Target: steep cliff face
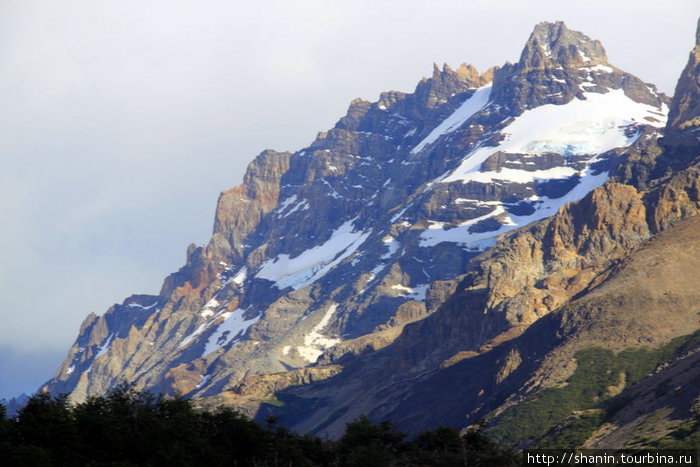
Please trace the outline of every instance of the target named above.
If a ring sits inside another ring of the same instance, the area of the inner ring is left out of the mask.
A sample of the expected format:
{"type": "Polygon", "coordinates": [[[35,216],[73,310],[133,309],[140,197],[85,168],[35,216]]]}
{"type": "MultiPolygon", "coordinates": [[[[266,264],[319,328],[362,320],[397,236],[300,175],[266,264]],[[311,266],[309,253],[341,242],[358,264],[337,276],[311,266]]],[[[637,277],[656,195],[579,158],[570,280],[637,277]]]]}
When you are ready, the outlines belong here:
{"type": "Polygon", "coordinates": [[[218,258],[235,260],[230,257],[232,253],[237,254],[236,260],[242,260],[244,248],[243,244],[248,235],[256,229],[264,217],[278,205],[282,177],[289,170],[291,154],[287,153],[280,153],[268,150],[260,154],[248,168],[241,186],[232,189],[221,194],[218,201],[215,216],[213,237],[209,245],[208,259],[214,260],[218,258]]]}
{"type": "Polygon", "coordinates": [[[700,20],[696,36],[696,45],[690,53],[688,62],[677,84],[674,96],[679,96],[673,100],[669,112],[669,118],[665,135],[669,146],[679,146],[691,152],[697,145],[697,139],[700,135],[700,20]]]}
{"type": "MultiPolygon", "coordinates": [[[[682,167],[662,180],[651,175],[663,150],[656,142],[666,123],[667,99],[651,86],[609,64],[601,44],[556,22],[537,25],[518,62],[480,73],[472,66],[434,68],[432,77],[419,82],[414,93],[386,92],[375,102],[355,100],[333,129],[320,133],[310,146],[293,154],[265,151],[252,162],[241,186],[220,194],[212,238],[205,247],[189,246],[186,265],[166,279],[158,296],[133,296],[99,316],[88,316],[64,364],[46,387],[78,399],[101,393],[125,379],[143,388],[193,397],[205,404],[225,401],[254,415],[260,403],[295,385],[282,418],[302,431],[326,429],[336,434],[349,419],[364,412],[378,416],[400,415],[401,400],[413,390],[405,381],[423,379],[510,340],[606,279],[629,253],[640,247],[654,234],[697,211],[697,173],[682,167]],[[653,189],[647,193],[626,184],[632,179],[644,180],[653,189]]],[[[504,382],[524,358],[513,353],[497,377],[504,382]]]]}
{"type": "MultiPolygon", "coordinates": [[[[678,172],[697,165],[700,155],[697,146],[700,135],[700,77],[700,42],[697,42],[689,56],[688,62],[681,74],[676,87],[674,96],[669,109],[669,117],[664,132],[664,136],[657,145],[652,146],[645,152],[635,156],[633,163],[620,167],[625,173],[619,172],[613,175],[621,181],[632,183],[641,188],[650,189],[666,182],[678,172]],[[663,157],[658,156],[663,150],[663,157]]],[[[700,32],[700,23],[696,35],[696,42],[700,32]]]]}

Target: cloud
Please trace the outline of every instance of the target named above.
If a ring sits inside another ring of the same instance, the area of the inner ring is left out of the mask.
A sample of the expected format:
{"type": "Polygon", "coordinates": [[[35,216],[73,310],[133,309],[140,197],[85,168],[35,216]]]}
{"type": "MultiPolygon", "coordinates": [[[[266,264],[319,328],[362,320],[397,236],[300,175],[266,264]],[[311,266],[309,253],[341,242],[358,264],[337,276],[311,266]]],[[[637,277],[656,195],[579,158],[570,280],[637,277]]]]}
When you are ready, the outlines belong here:
{"type": "Polygon", "coordinates": [[[182,266],[187,243],[207,243],[218,193],[240,183],[247,163],[262,149],[296,150],[311,142],[317,131],[332,127],[354,97],[375,100],[381,91],[394,89],[411,92],[422,76],[432,73],[432,62],[473,63],[480,69],[516,60],[535,22],[559,19],[604,43],[612,62],[671,93],[692,45],[697,11],[696,1],[679,0],[659,15],[657,1],[613,2],[510,1],[376,2],[281,1],[141,1],[97,2],[89,0],[49,1],[6,0],[0,3],[0,198],[0,316],[0,344],[11,346],[15,353],[0,354],[0,362],[15,362],[19,353],[30,359],[49,349],[68,349],[83,318],[90,312],[100,313],[132,293],[156,293],[164,276],[182,266]]]}

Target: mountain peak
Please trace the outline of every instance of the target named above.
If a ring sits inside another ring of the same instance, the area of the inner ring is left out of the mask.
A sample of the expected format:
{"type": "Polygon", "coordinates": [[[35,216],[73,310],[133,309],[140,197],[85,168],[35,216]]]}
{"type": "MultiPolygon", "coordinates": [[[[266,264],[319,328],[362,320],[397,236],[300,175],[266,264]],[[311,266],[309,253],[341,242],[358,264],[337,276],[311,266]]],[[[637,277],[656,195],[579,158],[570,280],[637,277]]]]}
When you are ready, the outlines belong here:
{"type": "MultiPolygon", "coordinates": [[[[328,379],[402,336],[397,355],[412,355],[391,385],[438,369],[444,360],[481,349],[500,333],[533,323],[597,281],[598,267],[603,272],[633,240],[647,240],[645,209],[635,189],[600,190],[578,209],[565,207],[606,183],[611,169],[626,159],[642,158],[665,122],[660,97],[640,80],[593,60],[605,60],[600,44],[569,30],[561,23],[542,23],[535,28],[522,63],[480,73],[474,66],[433,66],[433,75],[420,81],[412,94],[392,90],[381,94],[377,102],[354,100],[338,123],[297,153],[263,151],[249,166],[241,185],[221,193],[215,210],[214,231],[208,245],[188,247],[186,265],[165,280],[159,296],[133,296],[99,316],[89,317],[55,377],[46,385],[53,393],[70,392],[74,401],[102,393],[125,379],[145,388],[209,401],[224,400],[252,416],[282,388],[328,379]],[[459,330],[411,335],[419,320],[429,320],[466,293],[469,309],[444,323],[459,330]],[[441,344],[437,354],[420,360],[432,351],[405,352],[401,343],[413,338],[441,344]],[[528,228],[496,245],[504,234],[560,213],[555,223],[528,228]],[[477,256],[493,247],[493,261],[485,263],[477,256]],[[633,208],[606,209],[616,202],[633,208]]],[[[366,406],[364,402],[333,418],[338,407],[331,397],[311,424],[326,423],[341,427],[366,406]]],[[[353,400],[360,392],[351,387],[338,387],[338,396],[353,400]]],[[[376,379],[363,372],[363,383],[392,376],[387,372],[376,379]]]]}
{"type": "Polygon", "coordinates": [[[520,68],[531,69],[556,68],[560,66],[568,68],[584,65],[588,66],[607,63],[607,58],[605,50],[600,42],[592,39],[580,32],[568,29],[562,20],[554,22],[542,22],[536,25],[523,50],[518,64],[520,68]]]}

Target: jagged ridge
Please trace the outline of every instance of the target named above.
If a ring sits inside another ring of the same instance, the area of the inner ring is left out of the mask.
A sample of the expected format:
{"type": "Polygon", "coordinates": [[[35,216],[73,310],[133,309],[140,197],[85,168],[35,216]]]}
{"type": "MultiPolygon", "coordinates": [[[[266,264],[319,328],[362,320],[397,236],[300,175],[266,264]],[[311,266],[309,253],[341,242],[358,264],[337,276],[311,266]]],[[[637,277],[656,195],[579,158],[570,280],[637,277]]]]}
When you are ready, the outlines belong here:
{"type": "MultiPolygon", "coordinates": [[[[628,198],[610,197],[610,188],[599,188],[585,200],[594,208],[609,202],[611,214],[584,224],[569,239],[563,234],[587,212],[582,206],[565,208],[556,225],[543,221],[476,259],[504,233],[556,213],[558,208],[603,184],[620,161],[652,152],[659,129],[664,126],[666,98],[638,79],[609,65],[601,45],[559,23],[537,25],[518,63],[480,73],[470,66],[434,68],[433,76],[420,82],[413,93],[386,92],[375,103],[355,100],[333,129],[320,133],[309,147],[294,154],[265,151],[250,165],[241,186],[220,194],[212,239],[207,246],[188,248],[186,266],[166,279],[158,297],[132,297],[100,317],[89,317],[62,367],[46,387],[79,398],[104,391],[125,378],[144,388],[230,402],[253,413],[249,388],[258,388],[266,397],[286,385],[314,381],[351,371],[358,355],[392,345],[381,355],[394,355],[381,378],[401,378],[396,368],[411,366],[414,375],[432,371],[461,351],[474,352],[503,332],[530,325],[600,279],[601,271],[650,236],[639,195],[619,188],[628,198]],[[470,306],[476,330],[454,327],[444,336],[436,326],[438,309],[448,309],[463,292],[456,286],[470,270],[470,306]],[[514,267],[528,248],[537,270],[524,272],[514,267]],[[548,225],[553,244],[535,250],[548,225]],[[638,226],[609,233],[608,221],[638,226]],[[622,205],[630,209],[624,217],[615,217],[622,205]],[[264,377],[286,371],[289,378],[264,377]],[[535,120],[540,131],[528,131],[535,120]]],[[[670,218],[660,213],[655,230],[670,218]]]]}

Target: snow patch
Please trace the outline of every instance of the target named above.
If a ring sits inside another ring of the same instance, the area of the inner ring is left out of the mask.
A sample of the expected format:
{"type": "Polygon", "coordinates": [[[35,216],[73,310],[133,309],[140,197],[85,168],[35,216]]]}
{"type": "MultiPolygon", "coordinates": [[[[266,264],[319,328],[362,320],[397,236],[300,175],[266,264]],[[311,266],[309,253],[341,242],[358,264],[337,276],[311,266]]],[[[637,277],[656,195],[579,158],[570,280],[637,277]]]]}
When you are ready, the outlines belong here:
{"type": "Polygon", "coordinates": [[[405,212],[408,208],[408,206],[406,206],[396,213],[391,219],[391,223],[394,223],[402,217],[405,212]]]}
{"type": "Polygon", "coordinates": [[[292,258],[287,254],[280,254],[275,258],[264,261],[255,277],[272,281],[277,288],[281,290],[291,286],[295,290],[303,288],[320,279],[334,267],[357,250],[370,233],[355,232],[352,225],[356,218],[344,223],[333,232],[329,240],[321,245],[311,248],[292,258]]]}
{"type": "Polygon", "coordinates": [[[290,205],[296,202],[297,198],[296,194],[293,195],[287,198],[279,204],[278,209],[280,212],[287,208],[290,205]]]}
{"type": "Polygon", "coordinates": [[[502,201],[484,201],[476,199],[464,198],[458,198],[454,200],[455,204],[467,204],[465,203],[475,204],[481,206],[491,206],[500,205],[502,201]]]}
{"type": "Polygon", "coordinates": [[[227,345],[232,342],[238,342],[252,325],[260,319],[261,315],[256,316],[250,319],[246,320],[243,315],[245,310],[239,308],[231,312],[227,312],[222,314],[224,321],[218,325],[216,329],[209,338],[205,346],[202,356],[203,357],[227,345]]]}
{"type": "Polygon", "coordinates": [[[157,305],[158,303],[158,301],[157,301],[152,304],[147,306],[145,306],[135,303],[129,303],[127,306],[131,308],[139,308],[143,310],[147,310],[151,309],[157,305]]]}
{"type": "Polygon", "coordinates": [[[418,301],[425,301],[426,297],[426,293],[429,286],[429,284],[422,284],[412,287],[408,287],[400,284],[396,284],[391,287],[392,289],[397,290],[401,292],[400,296],[413,300],[418,301]]]}
{"type": "Polygon", "coordinates": [[[301,211],[308,210],[310,207],[309,203],[305,200],[303,200],[295,205],[290,211],[286,213],[283,217],[287,217],[297,211],[301,211]]]}
{"type": "Polygon", "coordinates": [[[416,154],[445,134],[452,132],[459,128],[467,120],[486,106],[489,100],[492,85],[490,83],[474,91],[476,92],[469,98],[439,125],[435,128],[419,143],[411,150],[411,154],[416,154]]]}
{"type": "Polygon", "coordinates": [[[340,342],[342,339],[332,338],[328,338],[319,332],[326,327],[337,308],[338,304],[332,304],[327,310],[323,317],[304,338],[304,346],[297,346],[297,350],[300,356],[311,363],[315,363],[326,349],[340,342]]]}
{"type": "Polygon", "coordinates": [[[543,170],[528,171],[509,168],[502,168],[497,171],[475,172],[468,177],[468,181],[476,181],[482,183],[490,183],[496,181],[503,181],[521,183],[527,183],[545,180],[560,179],[566,179],[571,177],[579,172],[571,167],[564,166],[562,167],[554,167],[543,170]]]}
{"type": "Polygon", "coordinates": [[[358,295],[360,295],[367,291],[367,290],[371,284],[378,276],[388,265],[388,263],[382,262],[376,265],[368,274],[365,284],[365,287],[359,291],[358,295]]]}
{"type": "Polygon", "coordinates": [[[343,198],[328,181],[322,178],[320,180],[327,186],[329,190],[330,190],[329,195],[335,199],[341,199],[343,198]]]}
{"type": "Polygon", "coordinates": [[[388,248],[388,251],[379,258],[382,260],[386,260],[393,256],[400,247],[401,246],[400,242],[393,237],[388,235],[382,239],[382,243],[388,248]]]}
{"type": "Polygon", "coordinates": [[[97,353],[94,358],[93,360],[97,359],[108,351],[113,339],[115,336],[114,332],[108,336],[108,337],[104,343],[99,347],[97,353]]]}
{"type": "Polygon", "coordinates": [[[200,325],[195,331],[183,339],[178,346],[178,348],[182,348],[186,346],[196,339],[203,332],[204,332],[211,323],[210,321],[200,325]]]}
{"type": "Polygon", "coordinates": [[[608,73],[613,73],[614,71],[611,67],[599,64],[591,67],[586,67],[582,68],[590,72],[595,71],[603,72],[608,73]]]}
{"type": "Polygon", "coordinates": [[[195,390],[197,390],[204,386],[208,381],[210,379],[210,375],[206,374],[208,375],[203,375],[201,376],[202,380],[201,381],[195,388],[195,390]]]}
{"type": "Polygon", "coordinates": [[[554,199],[534,196],[529,199],[535,203],[535,211],[532,215],[520,216],[510,214],[499,204],[493,211],[485,215],[466,221],[446,230],[444,223],[431,221],[431,225],[420,235],[420,247],[431,247],[443,242],[451,242],[477,250],[484,250],[496,244],[498,236],[535,221],[543,219],[556,213],[559,208],[567,203],[577,201],[581,199],[592,190],[604,184],[609,176],[608,172],[602,172],[593,176],[590,167],[585,169],[583,175],[575,187],[562,197],[554,199]],[[470,232],[470,227],[480,221],[497,216],[503,216],[502,224],[497,230],[482,232],[470,232]]]}
{"type": "Polygon", "coordinates": [[[371,280],[387,267],[387,264],[383,263],[381,263],[376,266],[370,271],[370,276],[371,274],[372,278],[367,281],[371,280]]]}
{"type": "Polygon", "coordinates": [[[215,299],[213,298],[207,302],[203,307],[200,312],[200,316],[205,317],[213,316],[214,314],[213,308],[214,309],[220,306],[220,303],[215,299]]]}
{"type": "Polygon", "coordinates": [[[229,280],[239,286],[241,286],[247,277],[247,268],[248,267],[244,266],[229,280]]]}

